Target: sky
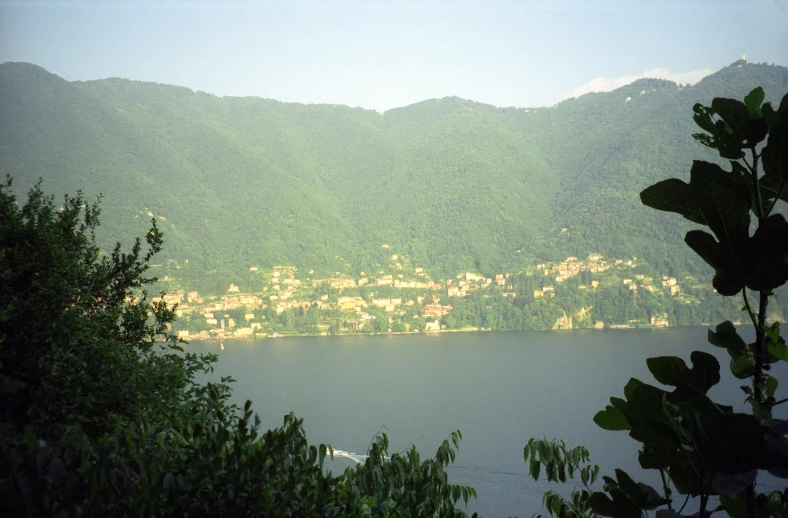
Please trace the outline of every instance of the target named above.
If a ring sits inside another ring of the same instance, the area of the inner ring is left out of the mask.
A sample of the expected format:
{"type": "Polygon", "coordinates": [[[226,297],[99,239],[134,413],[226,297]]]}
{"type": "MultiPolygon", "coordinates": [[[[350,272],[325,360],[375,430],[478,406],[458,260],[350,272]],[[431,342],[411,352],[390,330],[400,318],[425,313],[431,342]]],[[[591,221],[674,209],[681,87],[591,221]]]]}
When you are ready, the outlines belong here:
{"type": "Polygon", "coordinates": [[[34,63],[70,81],[118,77],[178,85],[218,95],[265,97],[287,102],[340,104],[382,111],[433,98],[456,96],[497,106],[533,107],[550,105],[592,91],[608,91],[642,77],[659,77],[690,84],[746,55],[748,61],[788,66],[788,0],[574,0],[468,1],[462,0],[378,1],[126,0],[0,0],[0,62],[19,61],[34,63]]]}

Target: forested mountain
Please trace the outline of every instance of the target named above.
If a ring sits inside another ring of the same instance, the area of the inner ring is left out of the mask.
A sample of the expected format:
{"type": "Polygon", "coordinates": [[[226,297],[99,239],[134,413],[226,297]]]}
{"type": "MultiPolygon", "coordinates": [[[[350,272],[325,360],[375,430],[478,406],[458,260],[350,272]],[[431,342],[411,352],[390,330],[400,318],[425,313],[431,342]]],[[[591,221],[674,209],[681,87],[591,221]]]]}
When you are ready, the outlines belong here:
{"type": "Polygon", "coordinates": [[[435,275],[450,275],[462,270],[513,271],[527,264],[595,252],[614,257],[638,257],[662,272],[699,272],[700,263],[681,241],[688,226],[640,205],[638,193],[647,186],[671,175],[687,179],[692,159],[712,156],[693,139],[692,105],[719,97],[740,98],[760,84],[774,103],[788,90],[788,68],[738,61],[688,88],[664,80],[641,80],[609,93],[589,94],[545,109],[500,108],[455,98],[430,100],[384,113],[342,106],[288,104],[266,99],[219,97],[179,87],[119,79],[71,83],[30,63],[0,64],[0,171],[14,178],[16,192],[24,192],[41,177],[45,191],[54,193],[83,191],[89,199],[102,192],[104,238],[107,242],[144,233],[152,213],[165,233],[165,256],[185,266],[180,274],[197,277],[214,270],[225,281],[253,266],[293,265],[305,270],[358,272],[374,270],[395,249],[435,275]]]}

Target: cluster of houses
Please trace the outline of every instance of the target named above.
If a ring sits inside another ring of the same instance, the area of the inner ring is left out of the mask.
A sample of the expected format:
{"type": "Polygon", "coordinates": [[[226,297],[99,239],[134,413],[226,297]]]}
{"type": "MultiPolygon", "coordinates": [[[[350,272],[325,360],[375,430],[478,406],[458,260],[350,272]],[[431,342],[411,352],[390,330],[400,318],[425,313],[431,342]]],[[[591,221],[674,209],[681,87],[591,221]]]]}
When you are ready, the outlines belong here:
{"type": "MultiPolygon", "coordinates": [[[[451,310],[453,306],[443,306],[439,304],[442,285],[432,281],[421,267],[412,268],[403,266],[398,255],[393,254],[390,272],[380,271],[376,276],[361,272],[357,280],[337,273],[337,277],[300,279],[296,277],[297,269],[292,267],[276,267],[267,272],[257,267],[250,267],[250,274],[258,274],[262,287],[253,293],[242,293],[238,286],[231,284],[226,293],[220,296],[202,297],[198,292],[178,289],[160,299],[171,306],[176,305],[176,316],[203,320],[206,328],[196,332],[185,329],[178,330],[178,337],[186,339],[248,337],[264,334],[269,335],[265,319],[260,310],[270,309],[271,314],[280,315],[288,310],[310,309],[327,310],[335,309],[347,314],[348,329],[355,331],[363,330],[369,321],[375,318],[367,312],[368,308],[379,308],[392,315],[404,315],[409,306],[423,305],[423,316],[438,320],[451,310]],[[408,291],[417,296],[399,297],[374,297],[375,287],[389,287],[408,291]],[[368,296],[343,296],[341,292],[350,288],[360,288],[369,289],[368,296]],[[225,312],[240,309],[244,310],[244,321],[238,322],[225,312]],[[326,294],[315,296],[324,286],[340,293],[339,297],[331,298],[326,294]]],[[[434,330],[436,323],[430,320],[427,324],[427,330],[434,330]]]]}
{"type": "MultiPolygon", "coordinates": [[[[583,261],[574,256],[567,257],[565,260],[554,264],[538,264],[535,269],[542,272],[545,275],[551,275],[555,277],[555,282],[560,283],[579,274],[581,271],[588,271],[592,273],[601,273],[611,268],[611,264],[604,260],[601,254],[591,253],[588,257],[588,261],[583,261]]],[[[615,260],[615,264],[622,264],[624,260],[615,260]]],[[[628,266],[632,266],[632,261],[627,261],[628,266]]]]}
{"type": "MultiPolygon", "coordinates": [[[[390,323],[397,317],[413,311],[412,306],[419,305],[428,330],[440,330],[439,320],[454,309],[450,304],[439,304],[443,295],[449,298],[465,297],[470,293],[496,285],[499,289],[498,293],[505,297],[515,297],[511,274],[499,273],[491,277],[471,272],[462,273],[441,283],[432,281],[422,267],[412,267],[397,254],[392,254],[390,268],[371,276],[362,271],[356,279],[338,274],[334,277],[298,279],[296,268],[282,266],[264,271],[257,267],[250,267],[250,274],[259,275],[261,290],[243,294],[238,286],[232,284],[224,295],[203,298],[197,291],[176,290],[163,296],[163,300],[170,306],[177,304],[176,316],[205,320],[199,331],[179,330],[177,335],[188,340],[215,337],[248,337],[271,333],[260,311],[270,308],[270,315],[280,315],[289,310],[338,310],[347,315],[350,330],[363,330],[367,322],[375,318],[369,314],[369,308],[379,308],[388,313],[390,323]],[[397,288],[401,296],[375,297],[376,287],[397,288]],[[343,296],[343,290],[363,288],[365,297],[356,295],[357,291],[343,296]],[[239,311],[233,311],[234,319],[226,311],[243,310],[243,321],[238,321],[239,311]],[[334,296],[319,293],[326,287],[335,291],[334,296]]],[[[590,254],[585,261],[571,256],[557,263],[538,264],[524,272],[528,276],[544,275],[555,282],[533,290],[533,299],[555,297],[556,284],[561,283],[585,271],[595,274],[601,274],[612,269],[619,270],[637,267],[636,259],[606,261],[601,254],[590,254]]],[[[677,278],[665,276],[657,280],[637,273],[620,281],[629,289],[635,291],[641,289],[652,292],[666,290],[673,296],[681,292],[677,278]]],[[[653,326],[668,326],[667,315],[651,317],[653,326]]],[[[586,284],[579,285],[579,290],[596,290],[599,286],[599,280],[595,279],[586,284]]],[[[591,327],[605,327],[601,322],[595,322],[591,327]]]]}
{"type": "MultiPolygon", "coordinates": [[[[632,291],[636,291],[640,288],[650,292],[658,292],[663,290],[654,284],[654,279],[651,277],[647,277],[641,274],[634,275],[634,279],[630,278],[624,278],[621,282],[625,285],[632,291]]],[[[674,277],[663,275],[661,281],[662,288],[666,288],[672,296],[679,294],[681,290],[678,280],[674,277]]]]}
{"type": "MultiPolygon", "coordinates": [[[[545,263],[536,265],[536,271],[541,272],[546,276],[553,276],[556,283],[561,283],[585,271],[595,274],[600,274],[614,268],[618,269],[626,267],[633,268],[639,266],[635,259],[625,261],[621,259],[616,259],[611,262],[604,261],[602,254],[589,254],[588,258],[585,262],[573,256],[568,257],[563,261],[553,264],[545,263]]],[[[640,274],[636,274],[631,278],[623,278],[622,283],[632,291],[636,291],[640,288],[650,292],[662,291],[655,283],[654,278],[640,274]]],[[[680,293],[681,289],[677,279],[666,275],[662,275],[661,282],[662,287],[667,289],[672,296],[680,293]]],[[[546,285],[539,289],[534,290],[534,298],[549,297],[555,297],[555,285],[546,285]]],[[[596,289],[599,285],[599,280],[592,280],[589,285],[582,284],[577,287],[581,290],[596,289]]]]}

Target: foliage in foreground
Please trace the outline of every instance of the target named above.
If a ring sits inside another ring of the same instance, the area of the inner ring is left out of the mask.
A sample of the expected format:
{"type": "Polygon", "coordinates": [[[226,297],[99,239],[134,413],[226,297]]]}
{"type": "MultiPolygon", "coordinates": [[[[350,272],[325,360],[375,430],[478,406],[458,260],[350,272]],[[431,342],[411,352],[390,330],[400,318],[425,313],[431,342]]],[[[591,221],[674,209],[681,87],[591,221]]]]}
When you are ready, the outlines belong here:
{"type": "Polygon", "coordinates": [[[10,191],[10,178],[0,191],[0,515],[41,516],[463,516],[455,505],[477,495],[472,488],[449,484],[444,468],[454,459],[461,435],[456,431],[440,446],[435,457],[423,461],[415,449],[389,455],[385,433],[374,440],[365,463],[336,476],[325,470],[324,461],[331,447],[308,445],[301,420],[289,414],[281,427],[261,433],[249,401],[242,410],[229,403],[231,378],[204,386],[194,381],[197,373],[210,371],[216,356],[188,354],[167,330],[175,315],[163,304],[151,304],[143,288],[156,280],[145,275],[151,259],[164,243],[154,221],[145,238],[146,251],[138,239],[127,254],[119,245],[106,255],[95,245],[94,232],[99,222],[98,203],[86,204],[81,195],[67,198],[59,209],[37,184],[21,208],[10,191]]]}
{"type": "Polygon", "coordinates": [[[788,480],[788,421],[772,417],[773,407],[788,402],[788,398],[777,400],[778,379],[770,374],[772,364],[788,360],[788,348],[780,332],[780,322],[766,322],[767,307],[774,290],[788,282],[788,222],[774,209],[779,201],[788,202],[788,93],[775,112],[770,103],[762,104],[765,97],[762,88],[756,88],[742,101],[715,97],[710,107],[694,105],[694,120],[705,132],[692,136],[730,162],[730,171],[710,162],[694,161],[688,183],[678,179],[663,180],[641,192],[642,203],[660,210],[678,213],[694,223],[708,227],[711,233],[697,229],[686,233],[685,243],[715,270],[713,285],[721,296],[743,296],[744,307],[755,329],[755,342],[747,343],[728,320],[708,332],[708,341],[729,353],[731,374],[748,383],[742,387],[751,413],[734,412],[732,407],[711,400],[707,392],[720,381],[720,364],[714,356],[697,350],[690,355],[691,367],[678,357],[659,357],[647,359],[648,368],[658,382],[672,389],[666,390],[632,378],[624,388],[625,399],[612,397],[606,409],[596,414],[594,421],[605,430],[626,430],[641,446],[638,460],[642,468],[659,471],[663,484],[662,493],[617,469],[614,478],[605,476],[602,493],[590,490],[599,468],[589,464],[588,452],[582,447],[567,451],[563,443],[531,440],[523,453],[533,478],[539,478],[541,464],[546,466],[548,480],[565,481],[579,471],[583,485],[567,500],[551,491],[542,500],[549,515],[561,518],[586,516],[639,517],[656,508],[658,518],[680,517],[689,499],[694,497],[700,518],[721,510],[736,518],[788,516],[788,490],[760,492],[756,482],[763,472],[788,480]],[[673,492],[686,496],[683,505],[674,505],[673,492]],[[753,292],[757,293],[757,303],[749,301],[753,292]]]}

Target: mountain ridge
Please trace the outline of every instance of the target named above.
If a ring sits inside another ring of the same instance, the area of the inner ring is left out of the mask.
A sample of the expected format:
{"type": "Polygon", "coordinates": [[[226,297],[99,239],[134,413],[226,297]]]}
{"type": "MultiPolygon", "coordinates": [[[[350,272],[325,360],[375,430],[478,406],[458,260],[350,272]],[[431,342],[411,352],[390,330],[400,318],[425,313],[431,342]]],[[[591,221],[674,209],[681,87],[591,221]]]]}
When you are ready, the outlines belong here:
{"type": "Polygon", "coordinates": [[[239,272],[253,265],[286,264],[323,271],[369,271],[387,260],[384,243],[441,276],[469,269],[514,271],[527,263],[595,252],[618,257],[639,256],[663,271],[677,268],[695,272],[702,268],[686,250],[681,238],[689,225],[641,207],[636,194],[650,183],[672,176],[687,176],[693,158],[710,159],[712,154],[693,141],[692,105],[719,96],[742,98],[753,86],[763,85],[769,100],[776,101],[788,90],[788,68],[736,62],[688,88],[660,79],[641,79],[611,92],[587,94],[547,108],[500,108],[455,97],[429,100],[384,112],[327,104],[307,105],[250,97],[221,97],[176,86],[121,79],[70,82],[31,64],[3,63],[0,68],[0,170],[14,177],[18,189],[24,191],[41,176],[46,192],[72,192],[81,187],[90,198],[102,191],[107,239],[129,239],[144,232],[148,212],[159,218],[168,241],[164,257],[180,263],[189,258],[193,277],[217,268],[223,283],[238,281],[239,272]]]}

